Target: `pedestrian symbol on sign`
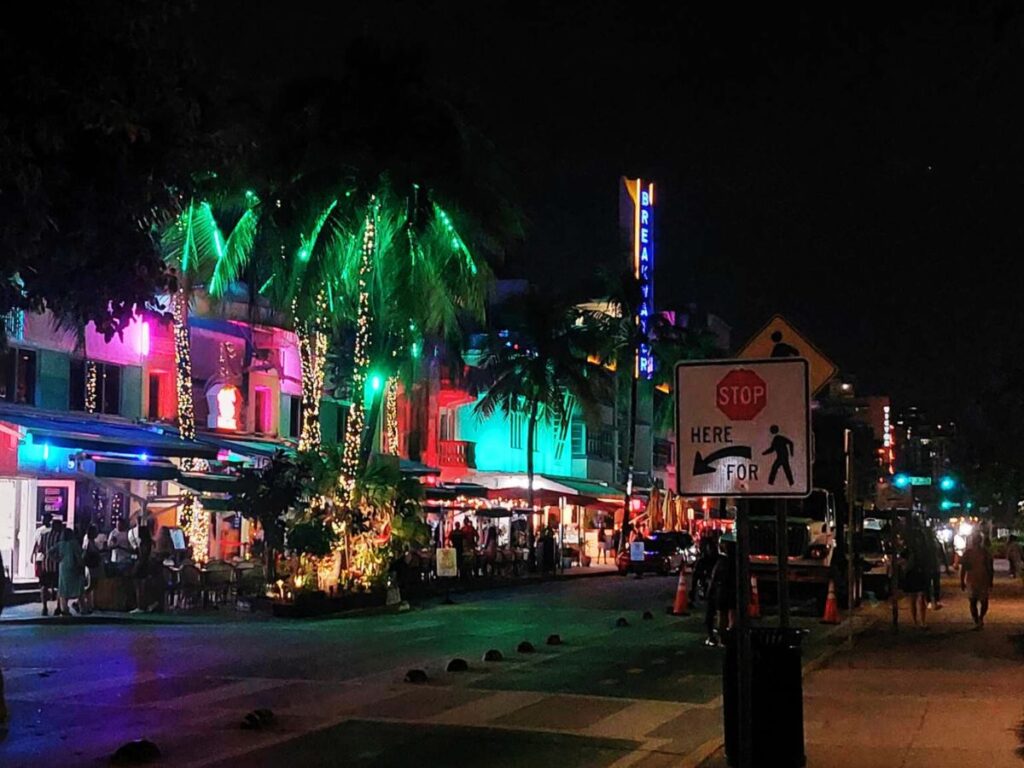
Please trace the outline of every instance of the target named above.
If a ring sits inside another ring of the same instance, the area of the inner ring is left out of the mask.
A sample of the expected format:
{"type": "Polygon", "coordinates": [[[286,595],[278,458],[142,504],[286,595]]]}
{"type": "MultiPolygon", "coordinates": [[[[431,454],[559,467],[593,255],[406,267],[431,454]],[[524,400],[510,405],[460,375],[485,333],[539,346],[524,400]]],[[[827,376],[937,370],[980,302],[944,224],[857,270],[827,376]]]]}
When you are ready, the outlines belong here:
{"type": "Polygon", "coordinates": [[[771,467],[768,480],[769,485],[774,485],[779,469],[783,471],[790,486],[794,485],[794,478],[789,462],[794,450],[794,445],[793,441],[779,433],[779,426],[772,424],[769,431],[773,436],[770,446],[761,454],[766,456],[775,453],[775,458],[771,467]]]}
{"type": "Polygon", "coordinates": [[[800,356],[799,350],[787,343],[783,341],[783,335],[781,331],[776,330],[771,335],[771,340],[773,343],[773,348],[771,354],[771,358],[790,357],[796,357],[800,356]]]}

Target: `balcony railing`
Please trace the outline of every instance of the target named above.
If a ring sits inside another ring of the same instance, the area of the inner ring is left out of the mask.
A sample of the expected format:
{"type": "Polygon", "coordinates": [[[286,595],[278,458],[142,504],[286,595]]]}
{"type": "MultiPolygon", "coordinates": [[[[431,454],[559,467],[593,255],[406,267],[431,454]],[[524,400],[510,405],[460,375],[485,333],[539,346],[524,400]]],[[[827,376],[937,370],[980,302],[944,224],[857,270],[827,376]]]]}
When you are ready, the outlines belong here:
{"type": "Polygon", "coordinates": [[[473,453],[474,443],[469,441],[453,440],[439,440],[439,462],[442,467],[474,467],[474,458],[473,453]]]}

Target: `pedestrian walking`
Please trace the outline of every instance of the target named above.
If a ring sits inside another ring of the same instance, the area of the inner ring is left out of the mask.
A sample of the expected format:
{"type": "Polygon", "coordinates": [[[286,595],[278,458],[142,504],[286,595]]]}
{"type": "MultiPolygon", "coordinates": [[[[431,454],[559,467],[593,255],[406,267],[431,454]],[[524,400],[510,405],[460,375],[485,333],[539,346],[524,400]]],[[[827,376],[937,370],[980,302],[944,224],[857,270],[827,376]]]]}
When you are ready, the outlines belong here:
{"type": "Polygon", "coordinates": [[[53,614],[58,616],[63,613],[57,593],[59,574],[59,556],[56,549],[62,538],[65,524],[60,520],[55,520],[50,516],[50,526],[44,531],[37,531],[38,538],[36,546],[37,554],[37,570],[40,586],[42,605],[42,616],[48,615],[48,600],[53,599],[58,601],[53,614]]]}
{"type": "Polygon", "coordinates": [[[100,542],[97,525],[91,524],[88,528],[83,543],[83,563],[86,570],[86,581],[81,603],[81,613],[90,614],[95,608],[95,591],[102,573],[103,555],[103,549],[100,542]]]}
{"type": "Polygon", "coordinates": [[[455,551],[455,555],[457,567],[457,575],[461,577],[464,573],[462,558],[463,549],[464,545],[463,540],[463,535],[460,522],[456,521],[449,535],[449,544],[455,551]]]}
{"type": "Polygon", "coordinates": [[[134,566],[133,573],[136,597],[136,606],[130,613],[140,613],[145,612],[145,587],[152,570],[152,561],[154,544],[150,526],[141,524],[137,527],[137,544],[135,548],[137,556],[134,566]]]}
{"type": "Polygon", "coordinates": [[[607,553],[608,537],[603,522],[602,523],[598,530],[597,537],[598,561],[600,563],[607,563],[607,553]]]}
{"type": "Polygon", "coordinates": [[[57,599],[55,594],[57,573],[55,560],[48,564],[53,567],[48,570],[46,554],[50,547],[59,542],[59,536],[50,537],[54,521],[52,513],[46,512],[42,518],[42,523],[35,531],[32,553],[35,575],[39,582],[43,616],[48,615],[48,599],[57,599]]]}
{"type": "Polygon", "coordinates": [[[58,610],[61,614],[70,615],[72,606],[78,608],[77,602],[81,597],[84,585],[84,573],[83,550],[74,533],[62,525],[59,542],[51,547],[49,551],[58,559],[58,610]]]}
{"type": "Polygon", "coordinates": [[[617,554],[621,548],[622,538],[622,532],[621,528],[614,528],[611,538],[612,551],[617,554]]]}
{"type": "Polygon", "coordinates": [[[694,586],[690,593],[696,597],[704,600],[704,623],[706,634],[705,645],[712,647],[720,645],[721,641],[717,628],[718,608],[718,592],[716,588],[717,564],[721,561],[717,538],[707,534],[701,541],[701,553],[695,566],[694,573],[694,586]]]}
{"type": "Polygon", "coordinates": [[[719,556],[714,566],[710,581],[710,592],[705,611],[705,627],[708,633],[705,646],[721,645],[721,638],[735,626],[737,608],[736,575],[736,542],[734,537],[728,534],[719,540],[719,556]],[[717,632],[715,625],[715,613],[717,613],[717,632]]]}
{"type": "Polygon", "coordinates": [[[931,563],[934,559],[934,547],[927,541],[928,532],[918,520],[911,518],[908,531],[907,553],[902,591],[909,598],[912,618],[915,626],[926,626],[927,595],[932,574],[931,563]]]}
{"type": "Polygon", "coordinates": [[[945,548],[943,542],[933,533],[935,551],[928,608],[935,610],[939,610],[943,608],[941,600],[941,579],[943,570],[948,570],[948,562],[945,548]]]}
{"type": "Polygon", "coordinates": [[[1024,556],[1020,543],[1015,535],[1010,535],[1008,541],[1006,548],[1006,556],[1009,563],[1010,576],[1013,580],[1024,574],[1024,568],[1021,567],[1024,562],[1024,556]]]}
{"type": "Polygon", "coordinates": [[[961,558],[960,567],[960,580],[961,590],[967,592],[971,615],[977,630],[982,629],[989,605],[989,597],[994,578],[994,566],[991,554],[985,546],[981,534],[975,533],[970,536],[967,548],[961,558]]]}

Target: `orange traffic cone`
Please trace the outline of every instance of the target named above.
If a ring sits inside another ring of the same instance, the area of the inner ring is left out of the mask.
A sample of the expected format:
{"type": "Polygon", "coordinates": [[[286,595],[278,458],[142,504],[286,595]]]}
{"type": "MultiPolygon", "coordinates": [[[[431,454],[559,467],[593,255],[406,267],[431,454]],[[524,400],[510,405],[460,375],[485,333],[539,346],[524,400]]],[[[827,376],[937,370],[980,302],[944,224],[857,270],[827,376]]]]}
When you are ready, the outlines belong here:
{"type": "Polygon", "coordinates": [[[821,624],[840,624],[841,620],[835,588],[834,579],[829,580],[827,597],[825,605],[824,614],[821,620],[821,624]]]}
{"type": "Polygon", "coordinates": [[[750,598],[748,608],[748,616],[751,618],[760,618],[761,614],[759,598],[758,586],[756,577],[752,575],[750,578],[751,585],[750,598]]]}
{"type": "Polygon", "coordinates": [[[670,611],[671,614],[677,616],[685,616],[689,615],[688,595],[687,595],[685,567],[681,565],[680,568],[678,584],[673,606],[670,611]]]}

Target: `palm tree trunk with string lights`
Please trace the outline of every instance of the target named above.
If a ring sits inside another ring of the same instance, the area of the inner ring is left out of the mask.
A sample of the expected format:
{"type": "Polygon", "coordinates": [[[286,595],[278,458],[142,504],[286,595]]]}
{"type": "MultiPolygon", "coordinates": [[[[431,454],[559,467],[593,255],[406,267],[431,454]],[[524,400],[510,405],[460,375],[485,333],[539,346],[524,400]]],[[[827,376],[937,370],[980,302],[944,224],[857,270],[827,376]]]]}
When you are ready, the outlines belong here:
{"type": "Polygon", "coordinates": [[[346,429],[342,463],[342,482],[349,487],[358,473],[360,463],[362,439],[365,422],[364,392],[369,370],[371,337],[371,309],[369,284],[376,247],[376,199],[371,197],[369,209],[365,219],[358,280],[358,307],[356,336],[353,353],[353,370],[351,386],[352,398],[346,429]]]}

